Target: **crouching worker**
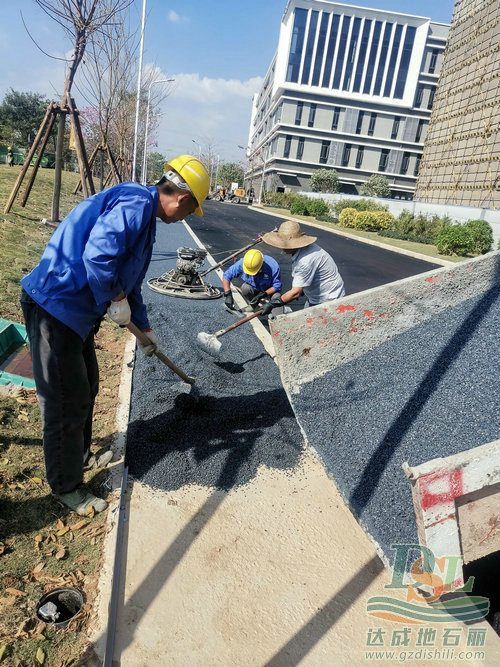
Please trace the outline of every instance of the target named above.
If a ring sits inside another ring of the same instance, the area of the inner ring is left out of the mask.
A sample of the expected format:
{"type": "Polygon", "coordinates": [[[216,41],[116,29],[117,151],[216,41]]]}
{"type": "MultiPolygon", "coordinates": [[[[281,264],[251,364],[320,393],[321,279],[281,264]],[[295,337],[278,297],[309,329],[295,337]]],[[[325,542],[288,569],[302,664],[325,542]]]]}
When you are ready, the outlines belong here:
{"type": "Polygon", "coordinates": [[[83,483],[84,464],[89,464],[93,408],[98,389],[98,369],[93,337],[105,313],[119,325],[126,325],[131,321],[147,335],[151,344],[140,348],[147,356],[158,350],[158,341],[150,327],[141,293],[141,285],[150,262],[156,231],[156,217],[168,224],[182,220],[191,213],[202,215],[201,205],[208,192],[209,177],[202,163],[191,156],[183,155],[165,164],[165,174],[156,185],[148,187],[132,182],[116,185],[81,202],[60,224],[50,240],[38,265],[22,281],[21,303],[29,339],[34,375],[42,419],[44,456],[47,480],[55,497],[78,514],[86,514],[92,506],[97,513],[107,507],[106,501],[93,495],[83,483]]]}
{"type": "Polygon", "coordinates": [[[302,232],[298,223],[294,221],[286,221],[279,226],[279,231],[263,234],[263,241],[269,245],[283,249],[284,253],[292,256],[292,288],[281,295],[273,296],[268,304],[264,306],[263,315],[268,315],[276,308],[280,308],[304,294],[306,298],[305,308],[340,298],[345,295],[344,282],[332,257],[315,243],[318,237],[308,236],[302,232]]]}
{"type": "Polygon", "coordinates": [[[253,311],[259,308],[262,301],[281,291],[282,285],[280,277],[280,268],[277,262],[271,257],[263,254],[258,249],[250,249],[245,253],[244,257],[233,264],[223,275],[223,287],[226,309],[234,310],[234,302],[230,282],[236,278],[240,278],[243,282],[240,288],[241,293],[249,305],[246,310],[253,311]]]}

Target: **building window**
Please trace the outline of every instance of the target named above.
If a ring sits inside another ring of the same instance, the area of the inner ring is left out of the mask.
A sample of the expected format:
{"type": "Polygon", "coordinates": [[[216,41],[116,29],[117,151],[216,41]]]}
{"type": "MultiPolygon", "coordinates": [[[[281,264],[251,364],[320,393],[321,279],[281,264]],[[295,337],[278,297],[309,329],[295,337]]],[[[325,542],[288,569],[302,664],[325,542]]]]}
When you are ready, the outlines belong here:
{"type": "Polygon", "coordinates": [[[390,40],[391,35],[394,24],[390,23],[386,23],[382,44],[379,61],[375,83],[373,93],[375,95],[379,95],[384,74],[390,40]]]}
{"type": "Polygon", "coordinates": [[[351,148],[351,144],[345,144],[344,146],[341,164],[343,166],[348,166],[350,157],[351,148]]]}
{"type": "Polygon", "coordinates": [[[359,146],[357,151],[356,158],[355,166],[357,169],[361,168],[363,160],[364,152],[364,148],[363,146],[359,146]]]}
{"type": "Polygon", "coordinates": [[[421,160],[421,156],[417,156],[414,171],[414,176],[418,176],[419,169],[421,160]]]}
{"type": "Polygon", "coordinates": [[[319,162],[322,164],[326,164],[328,160],[330,142],[328,141],[322,141],[321,148],[320,157],[319,162]]]}
{"type": "Polygon", "coordinates": [[[372,82],[377,53],[380,37],[382,25],[382,21],[376,21],[375,24],[374,29],[368,62],[367,70],[364,84],[363,89],[363,94],[369,94],[371,89],[372,82]]]}
{"type": "Polygon", "coordinates": [[[349,48],[348,50],[346,66],[344,76],[342,88],[344,90],[349,90],[351,82],[353,68],[361,23],[361,18],[355,18],[353,24],[349,48]]]}
{"type": "Polygon", "coordinates": [[[423,93],[423,88],[422,86],[418,86],[416,96],[415,103],[415,107],[419,109],[422,103],[423,93]]]}
{"type": "Polygon", "coordinates": [[[334,77],[332,87],[335,88],[340,88],[340,80],[343,67],[349,29],[351,17],[344,14],[340,36],[339,47],[337,55],[334,77]]]}
{"type": "Polygon", "coordinates": [[[437,49],[433,49],[431,55],[428,72],[432,75],[435,71],[437,61],[438,51],[437,49]]]}
{"type": "Polygon", "coordinates": [[[325,44],[327,31],[328,21],[330,14],[326,12],[323,12],[320,27],[319,34],[312,79],[312,85],[319,85],[319,80],[322,64],[325,44]]]}
{"type": "Polygon", "coordinates": [[[415,142],[420,142],[422,133],[422,130],[424,125],[424,121],[423,119],[419,119],[415,138],[415,142]]]}
{"type": "Polygon", "coordinates": [[[298,143],[296,157],[297,160],[302,160],[304,148],[304,138],[302,137],[298,139],[298,143]]]}
{"type": "Polygon", "coordinates": [[[406,174],[408,170],[409,161],[410,157],[410,153],[408,152],[404,152],[403,155],[400,171],[401,174],[406,174]]]}
{"type": "Polygon", "coordinates": [[[397,139],[397,137],[399,130],[401,118],[397,115],[394,119],[391,135],[391,139],[397,139]]]}
{"type": "Polygon", "coordinates": [[[297,104],[295,120],[295,125],[301,125],[303,106],[303,102],[298,100],[297,104]]]}
{"type": "Polygon", "coordinates": [[[401,100],[403,98],[410,61],[416,32],[416,28],[411,26],[407,26],[401,57],[399,69],[396,82],[394,97],[401,100]]]}
{"type": "Polygon", "coordinates": [[[292,82],[298,82],[298,78],[302,53],[304,40],[306,22],[307,20],[307,10],[300,8],[295,9],[294,21],[287,72],[287,81],[292,82]]]}
{"type": "Polygon", "coordinates": [[[379,162],[378,170],[383,172],[386,171],[388,161],[389,151],[388,149],[382,149],[379,162]]]}
{"type": "Polygon", "coordinates": [[[369,35],[371,27],[372,21],[369,19],[365,19],[364,23],[357,64],[355,77],[353,87],[353,92],[359,92],[360,88],[366,55],[368,43],[369,35]]]}
{"type": "Polygon", "coordinates": [[[309,26],[307,42],[305,52],[304,62],[301,83],[304,84],[309,84],[309,79],[313,52],[316,35],[318,18],[319,12],[316,10],[312,10],[309,26]]]}
{"type": "Polygon", "coordinates": [[[390,97],[394,75],[397,58],[399,50],[403,26],[397,23],[394,38],[389,63],[384,90],[384,97],[390,97]]]}
{"type": "Polygon", "coordinates": [[[361,133],[364,115],[364,111],[360,110],[358,114],[357,124],[356,129],[356,134],[360,134],[361,133]]]}
{"type": "Polygon", "coordinates": [[[334,111],[333,116],[331,129],[333,130],[337,130],[338,129],[339,119],[341,109],[338,107],[334,107],[334,111]]]}
{"type": "Polygon", "coordinates": [[[339,23],[340,19],[340,15],[334,14],[332,18],[329,41],[325,63],[325,67],[323,76],[322,87],[329,87],[333,61],[333,57],[335,49],[338,32],[339,23]]]}
{"type": "Polygon", "coordinates": [[[435,91],[436,89],[434,87],[430,89],[430,92],[427,107],[428,110],[431,110],[433,105],[435,95],[435,91]]]}
{"type": "Polygon", "coordinates": [[[308,127],[313,127],[314,125],[316,110],[317,105],[313,103],[310,105],[308,123],[308,127]]]}
{"type": "Polygon", "coordinates": [[[374,134],[375,125],[376,121],[377,114],[373,111],[370,116],[370,118],[368,130],[368,135],[371,136],[374,134]]]}
{"type": "Polygon", "coordinates": [[[284,158],[289,158],[292,136],[290,135],[286,135],[285,139],[284,154],[284,158]]]}

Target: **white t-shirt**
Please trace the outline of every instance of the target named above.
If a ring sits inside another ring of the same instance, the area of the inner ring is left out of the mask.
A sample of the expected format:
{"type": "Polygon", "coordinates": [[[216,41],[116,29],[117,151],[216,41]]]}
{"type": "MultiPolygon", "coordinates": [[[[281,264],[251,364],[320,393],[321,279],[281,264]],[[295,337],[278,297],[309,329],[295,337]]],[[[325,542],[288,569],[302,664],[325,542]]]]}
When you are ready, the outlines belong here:
{"type": "Polygon", "coordinates": [[[292,287],[302,287],[305,295],[311,305],[316,305],[328,301],[340,298],[345,295],[344,284],[334,260],[328,253],[315,243],[297,250],[292,256],[292,287]]]}

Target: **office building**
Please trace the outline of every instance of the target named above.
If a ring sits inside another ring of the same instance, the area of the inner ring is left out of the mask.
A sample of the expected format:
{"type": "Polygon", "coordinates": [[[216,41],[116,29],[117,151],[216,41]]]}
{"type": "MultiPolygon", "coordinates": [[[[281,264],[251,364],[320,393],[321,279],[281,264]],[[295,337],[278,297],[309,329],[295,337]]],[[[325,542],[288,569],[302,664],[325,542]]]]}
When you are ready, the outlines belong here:
{"type": "Polygon", "coordinates": [[[338,172],[342,191],[354,193],[371,174],[384,174],[388,179],[394,197],[411,198],[414,190],[449,26],[422,17],[359,7],[321,0],[290,0],[287,4],[281,22],[278,47],[260,90],[254,97],[249,137],[247,185],[253,185],[258,196],[262,185],[265,190],[282,191],[308,189],[311,173],[322,167],[333,168],[338,172]]]}
{"type": "Polygon", "coordinates": [[[500,144],[499,78],[500,74],[500,0],[457,0],[455,6],[441,74],[436,93],[417,184],[415,198],[422,201],[446,204],[454,204],[496,209],[500,208],[500,176],[499,172],[500,144]]]}

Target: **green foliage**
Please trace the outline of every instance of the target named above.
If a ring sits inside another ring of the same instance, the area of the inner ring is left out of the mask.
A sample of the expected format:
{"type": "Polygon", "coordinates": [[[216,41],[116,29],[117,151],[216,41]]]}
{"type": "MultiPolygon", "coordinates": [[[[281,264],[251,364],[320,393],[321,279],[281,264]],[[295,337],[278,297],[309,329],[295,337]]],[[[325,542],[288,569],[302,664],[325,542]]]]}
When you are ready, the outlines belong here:
{"type": "Polygon", "coordinates": [[[237,182],[241,188],[244,178],[244,171],[238,164],[234,163],[225,163],[219,168],[218,175],[218,179],[219,183],[227,188],[229,188],[233,182],[237,182]]]}
{"type": "Polygon", "coordinates": [[[465,226],[459,224],[457,225],[446,225],[440,229],[435,238],[435,244],[440,254],[449,255],[465,256],[474,250],[474,240],[471,233],[465,226]]]}
{"type": "Polygon", "coordinates": [[[355,224],[355,219],[358,212],[355,208],[344,208],[341,212],[339,216],[339,224],[345,227],[349,227],[354,228],[355,224]]]}
{"type": "Polygon", "coordinates": [[[434,238],[441,228],[451,224],[451,219],[447,216],[440,217],[436,215],[428,216],[421,214],[415,216],[411,212],[404,210],[395,221],[391,230],[401,235],[393,238],[403,238],[407,236],[414,238],[406,240],[415,240],[418,242],[426,243],[428,239],[434,238]]]}
{"type": "Polygon", "coordinates": [[[316,217],[320,215],[325,215],[329,213],[329,207],[327,203],[323,200],[319,199],[309,199],[307,205],[309,215],[316,217]]]}
{"type": "Polygon", "coordinates": [[[367,211],[360,211],[356,213],[354,220],[354,228],[366,231],[376,231],[389,228],[394,221],[394,217],[389,212],[367,211]]]}
{"type": "Polygon", "coordinates": [[[478,254],[485,254],[490,250],[493,244],[493,230],[487,221],[479,219],[475,220],[470,220],[465,224],[465,228],[469,231],[474,243],[473,251],[478,254]]]}
{"type": "Polygon", "coordinates": [[[315,219],[322,222],[338,223],[338,219],[332,215],[326,214],[324,215],[315,216],[315,219]]]}
{"type": "Polygon", "coordinates": [[[434,237],[415,236],[414,234],[408,233],[404,233],[396,231],[392,229],[379,230],[377,235],[389,238],[404,240],[412,242],[433,245],[435,240],[434,237]]]}
{"type": "Polygon", "coordinates": [[[339,179],[338,174],[334,169],[320,168],[313,173],[310,179],[310,186],[313,192],[337,193],[339,186],[339,179]]]}
{"type": "Polygon", "coordinates": [[[148,175],[147,183],[153,183],[157,181],[162,177],[164,169],[164,164],[166,159],[161,153],[155,152],[150,152],[147,157],[147,177],[148,175]]]}
{"type": "Polygon", "coordinates": [[[293,215],[297,215],[308,216],[309,212],[307,202],[303,201],[299,199],[295,199],[297,200],[293,201],[290,207],[290,213],[293,215]]]}
{"type": "Polygon", "coordinates": [[[358,211],[364,211],[368,210],[379,211],[387,211],[388,207],[384,205],[365,199],[343,199],[333,204],[333,210],[338,216],[344,208],[352,208],[358,211]]]}
{"type": "Polygon", "coordinates": [[[37,133],[44,116],[49,103],[41,94],[29,92],[25,93],[15,91],[11,88],[5,96],[0,108],[0,138],[11,144],[15,144],[24,148],[29,148],[37,133]]]}
{"type": "Polygon", "coordinates": [[[289,209],[293,201],[294,201],[298,198],[303,198],[303,195],[299,195],[294,192],[278,192],[266,191],[264,194],[264,201],[268,204],[270,204],[284,208],[288,208],[289,209]]]}
{"type": "Polygon", "coordinates": [[[360,188],[360,193],[364,195],[382,197],[390,197],[391,191],[387,178],[383,175],[379,174],[372,174],[360,188]]]}

